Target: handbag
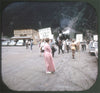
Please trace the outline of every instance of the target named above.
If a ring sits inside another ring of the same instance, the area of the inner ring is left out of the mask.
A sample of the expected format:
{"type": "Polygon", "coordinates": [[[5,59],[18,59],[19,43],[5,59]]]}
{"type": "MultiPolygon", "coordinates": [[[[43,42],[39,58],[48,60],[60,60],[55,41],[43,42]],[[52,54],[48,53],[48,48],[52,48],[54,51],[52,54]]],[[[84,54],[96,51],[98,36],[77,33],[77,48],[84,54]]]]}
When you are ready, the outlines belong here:
{"type": "Polygon", "coordinates": [[[54,52],[58,50],[54,47],[52,47],[52,51],[54,51],[54,52]]]}

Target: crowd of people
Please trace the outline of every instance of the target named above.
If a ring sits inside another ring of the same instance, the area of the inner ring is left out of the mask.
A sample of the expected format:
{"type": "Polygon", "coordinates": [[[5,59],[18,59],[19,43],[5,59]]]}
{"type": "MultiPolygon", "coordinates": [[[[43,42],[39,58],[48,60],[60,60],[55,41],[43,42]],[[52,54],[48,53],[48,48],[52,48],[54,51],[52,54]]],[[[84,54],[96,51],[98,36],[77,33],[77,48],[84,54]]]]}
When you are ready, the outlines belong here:
{"type": "Polygon", "coordinates": [[[59,55],[62,51],[62,55],[63,54],[67,51],[68,54],[71,49],[72,52],[72,59],[75,59],[75,52],[78,52],[80,49],[80,45],[83,52],[84,51],[86,50],[86,43],[87,45],[86,41],[85,41],[80,44],[80,42],[76,42],[75,40],[70,40],[68,39],[64,40],[60,40],[60,39],[56,41],[51,40],[53,39],[46,38],[44,41],[44,39],[39,42],[40,53],[40,57],[43,53],[44,55],[45,62],[46,64],[46,73],[51,73],[55,72],[55,68],[54,64],[53,59],[54,56],[56,51],[58,50],[58,53],[59,55]],[[57,48],[58,46],[58,49],[57,48]]]}
{"type": "MultiPolygon", "coordinates": [[[[53,60],[53,58],[55,55],[56,50],[57,51],[59,56],[59,54],[63,54],[67,52],[67,53],[72,52],[72,59],[75,59],[75,52],[84,51],[86,51],[87,47],[88,47],[89,41],[84,40],[81,42],[76,41],[71,39],[68,39],[64,40],[58,39],[55,41],[52,39],[47,38],[45,39],[41,39],[39,43],[40,56],[42,56],[43,55],[45,60],[46,68],[46,73],[54,73],[55,71],[55,66],[53,60]]],[[[31,41],[26,41],[26,49],[30,48],[32,50],[33,43],[32,39],[31,41]]],[[[91,40],[90,42],[92,42],[91,40]]]]}

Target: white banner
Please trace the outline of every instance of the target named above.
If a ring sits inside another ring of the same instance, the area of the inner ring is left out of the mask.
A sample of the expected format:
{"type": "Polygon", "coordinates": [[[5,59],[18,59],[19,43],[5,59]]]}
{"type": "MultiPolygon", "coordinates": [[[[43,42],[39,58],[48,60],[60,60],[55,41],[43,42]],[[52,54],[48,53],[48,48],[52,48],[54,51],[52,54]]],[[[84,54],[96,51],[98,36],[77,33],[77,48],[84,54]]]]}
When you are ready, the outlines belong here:
{"type": "Polygon", "coordinates": [[[98,41],[98,35],[93,35],[93,40],[98,41]]]}
{"type": "Polygon", "coordinates": [[[78,42],[82,42],[83,40],[83,34],[76,34],[76,41],[78,42]]]}
{"type": "Polygon", "coordinates": [[[51,32],[51,28],[49,27],[47,28],[40,29],[38,30],[39,32],[40,39],[49,38],[51,38],[51,34],[52,36],[51,32]]]}

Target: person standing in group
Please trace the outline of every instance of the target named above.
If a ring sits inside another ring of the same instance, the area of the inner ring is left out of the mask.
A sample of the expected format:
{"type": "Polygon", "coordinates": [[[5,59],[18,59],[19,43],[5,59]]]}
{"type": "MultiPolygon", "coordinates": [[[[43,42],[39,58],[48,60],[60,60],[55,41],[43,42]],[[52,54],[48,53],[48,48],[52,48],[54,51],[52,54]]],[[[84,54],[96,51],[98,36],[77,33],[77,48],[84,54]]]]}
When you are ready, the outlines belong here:
{"type": "Polygon", "coordinates": [[[33,41],[31,39],[30,45],[31,51],[33,46],[33,41]]]}
{"type": "Polygon", "coordinates": [[[75,49],[76,43],[75,45],[74,41],[73,39],[71,44],[72,56],[73,60],[75,58],[75,54],[76,48],[75,49]]]}
{"type": "Polygon", "coordinates": [[[62,46],[63,54],[65,51],[65,44],[66,46],[65,40],[62,40],[62,46]]]}
{"type": "Polygon", "coordinates": [[[66,41],[66,45],[67,53],[69,53],[70,45],[70,43],[68,39],[66,41]]]}
{"type": "Polygon", "coordinates": [[[86,51],[86,41],[84,40],[81,45],[82,49],[82,51],[86,51]]]}
{"type": "Polygon", "coordinates": [[[76,45],[76,51],[78,52],[80,49],[80,42],[77,42],[76,45]]]}
{"type": "Polygon", "coordinates": [[[51,73],[55,72],[55,68],[52,55],[52,51],[49,44],[49,38],[46,38],[45,40],[46,42],[44,48],[44,57],[46,65],[46,73],[51,73]]]}
{"type": "Polygon", "coordinates": [[[55,45],[55,44],[51,38],[50,46],[52,50],[52,55],[54,58],[54,54],[56,50],[55,45]]]}
{"type": "Polygon", "coordinates": [[[58,51],[59,49],[58,54],[60,54],[60,50],[61,50],[63,54],[62,45],[62,41],[60,39],[58,42],[58,51]]]}
{"type": "Polygon", "coordinates": [[[26,42],[26,49],[30,48],[29,47],[29,44],[27,40],[26,42]]]}

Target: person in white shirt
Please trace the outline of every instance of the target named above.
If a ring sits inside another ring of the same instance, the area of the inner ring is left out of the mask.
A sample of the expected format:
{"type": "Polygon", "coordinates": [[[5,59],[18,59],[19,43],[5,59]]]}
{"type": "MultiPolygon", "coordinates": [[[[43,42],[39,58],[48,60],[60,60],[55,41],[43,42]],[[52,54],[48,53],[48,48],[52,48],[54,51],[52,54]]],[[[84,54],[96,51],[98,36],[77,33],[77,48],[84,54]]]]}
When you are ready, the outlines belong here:
{"type": "Polygon", "coordinates": [[[42,53],[44,53],[44,47],[45,43],[44,40],[45,39],[41,40],[40,47],[40,55],[41,57],[42,53]]]}
{"type": "Polygon", "coordinates": [[[65,40],[62,40],[62,46],[63,54],[65,51],[65,44],[66,46],[65,40]]]}
{"type": "Polygon", "coordinates": [[[70,45],[70,43],[68,39],[66,41],[66,45],[67,53],[69,53],[70,45]]]}

